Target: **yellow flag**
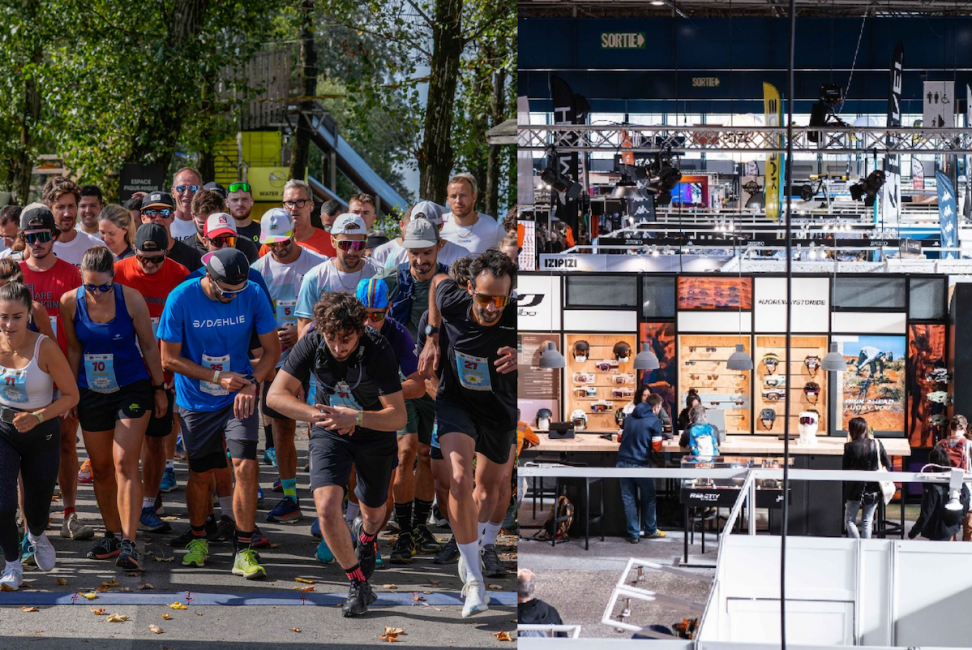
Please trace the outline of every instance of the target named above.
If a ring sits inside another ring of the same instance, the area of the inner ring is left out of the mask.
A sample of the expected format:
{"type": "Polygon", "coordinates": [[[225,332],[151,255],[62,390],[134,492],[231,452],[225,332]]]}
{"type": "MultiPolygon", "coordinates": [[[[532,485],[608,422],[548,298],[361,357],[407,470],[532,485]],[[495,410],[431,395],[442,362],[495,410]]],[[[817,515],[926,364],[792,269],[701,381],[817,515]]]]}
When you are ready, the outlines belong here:
{"type": "MultiPolygon", "coordinates": [[[[764,201],[767,219],[778,221],[780,214],[780,194],[782,170],[782,154],[772,153],[767,155],[765,168],[764,201]]],[[[767,127],[780,127],[782,111],[781,100],[778,90],[771,84],[763,82],[765,122],[767,127]]],[[[782,146],[782,137],[778,141],[782,146]]]]}

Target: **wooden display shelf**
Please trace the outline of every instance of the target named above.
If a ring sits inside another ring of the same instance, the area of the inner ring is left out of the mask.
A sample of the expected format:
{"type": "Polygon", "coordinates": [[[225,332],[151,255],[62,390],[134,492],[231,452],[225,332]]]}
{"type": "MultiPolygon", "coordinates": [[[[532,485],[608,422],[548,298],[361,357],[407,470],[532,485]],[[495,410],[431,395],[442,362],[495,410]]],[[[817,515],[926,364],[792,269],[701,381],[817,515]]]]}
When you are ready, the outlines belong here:
{"type": "Polygon", "coordinates": [[[750,420],[751,390],[751,371],[729,370],[726,366],[729,356],[734,353],[737,344],[742,343],[748,354],[750,349],[750,338],[747,334],[741,338],[737,335],[684,335],[679,337],[678,344],[680,405],[684,406],[689,389],[696,388],[706,409],[724,411],[727,434],[749,433],[752,428],[750,420]],[[743,405],[727,408],[711,403],[730,401],[735,396],[745,401],[743,405]],[[729,376],[736,381],[725,381],[729,376]]]}
{"type": "Polygon", "coordinates": [[[630,402],[633,398],[613,397],[612,390],[623,387],[637,390],[637,375],[633,368],[634,358],[637,352],[635,333],[629,334],[566,334],[564,354],[566,359],[564,401],[567,406],[564,415],[564,420],[569,422],[572,412],[579,409],[587,415],[587,432],[613,432],[618,430],[615,414],[630,402]],[[597,367],[603,362],[615,361],[614,347],[617,342],[627,343],[632,350],[628,362],[603,370],[597,367]],[[585,362],[577,362],[573,356],[573,347],[576,341],[585,340],[590,346],[589,356],[585,362]],[[604,412],[592,412],[591,404],[599,401],[613,402],[614,409],[604,412]],[[597,396],[589,397],[578,397],[575,393],[575,388],[594,387],[597,396]],[[574,381],[574,376],[579,373],[594,375],[594,383],[579,383],[574,381]],[[617,384],[613,378],[618,375],[630,376],[624,384],[617,384]]]}
{"type": "Polygon", "coordinates": [[[804,364],[805,357],[817,355],[822,361],[827,352],[827,336],[791,336],[791,358],[786,360],[786,337],[781,335],[757,335],[754,356],[755,382],[754,411],[756,433],[763,435],[777,435],[782,433],[784,428],[780,422],[784,419],[785,400],[769,400],[764,397],[764,391],[782,390],[790,405],[790,433],[797,434],[800,412],[813,409],[819,413],[818,431],[827,431],[827,390],[826,373],[819,367],[814,378],[810,376],[804,364]],[[767,387],[763,379],[770,374],[784,375],[783,364],[788,362],[791,373],[788,385],[784,387],[767,387]],[[777,414],[777,422],[769,432],[763,428],[759,418],[760,411],[767,408],[772,409],[777,414]],[[804,386],[812,380],[821,387],[816,403],[809,402],[804,393],[804,386]],[[775,373],[770,373],[762,359],[769,353],[775,354],[780,361],[775,373]]]}

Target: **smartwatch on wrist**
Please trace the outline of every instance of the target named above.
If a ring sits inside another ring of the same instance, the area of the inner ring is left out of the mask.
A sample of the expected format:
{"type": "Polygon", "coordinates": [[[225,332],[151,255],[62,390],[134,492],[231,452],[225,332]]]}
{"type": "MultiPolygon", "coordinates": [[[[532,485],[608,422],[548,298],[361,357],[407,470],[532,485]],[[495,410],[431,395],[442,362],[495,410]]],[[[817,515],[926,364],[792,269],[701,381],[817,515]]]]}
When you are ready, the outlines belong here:
{"type": "Polygon", "coordinates": [[[363,422],[363,411],[358,411],[356,415],[356,419],[355,422],[356,426],[362,426],[363,422]]]}
{"type": "Polygon", "coordinates": [[[435,327],[430,324],[427,324],[425,330],[426,336],[430,336],[439,333],[439,328],[435,327]]]}
{"type": "Polygon", "coordinates": [[[32,413],[37,419],[39,424],[42,424],[45,420],[44,416],[41,410],[39,410],[32,413]]]}
{"type": "Polygon", "coordinates": [[[248,374],[244,376],[245,381],[246,380],[255,386],[259,385],[258,384],[258,383],[255,379],[255,378],[252,374],[248,374]]]}
{"type": "Polygon", "coordinates": [[[157,385],[152,385],[153,390],[158,392],[165,391],[165,383],[157,385]]]}

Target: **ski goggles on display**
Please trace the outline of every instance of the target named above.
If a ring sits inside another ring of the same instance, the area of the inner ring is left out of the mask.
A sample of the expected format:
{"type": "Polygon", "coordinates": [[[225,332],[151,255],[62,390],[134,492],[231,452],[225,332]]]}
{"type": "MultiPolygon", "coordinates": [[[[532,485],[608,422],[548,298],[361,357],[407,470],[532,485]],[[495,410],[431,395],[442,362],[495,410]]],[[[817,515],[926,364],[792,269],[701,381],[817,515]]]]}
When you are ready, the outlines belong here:
{"type": "Polygon", "coordinates": [[[804,425],[810,425],[819,423],[819,415],[801,415],[799,419],[799,424],[804,425]]]}
{"type": "Polygon", "coordinates": [[[595,375],[592,373],[576,373],[573,377],[573,381],[576,383],[593,383],[595,380],[595,375]]]}
{"type": "Polygon", "coordinates": [[[763,380],[765,386],[770,387],[780,387],[785,386],[786,380],[785,375],[780,375],[774,374],[765,376],[763,380]]]}
{"type": "Polygon", "coordinates": [[[578,387],[574,389],[575,396],[583,398],[593,398],[597,396],[597,391],[596,387],[589,386],[587,387],[578,387]]]}
{"type": "Polygon", "coordinates": [[[781,399],[783,395],[779,394],[783,391],[769,390],[771,391],[764,391],[762,394],[764,400],[771,401],[777,401],[781,399]]]}
{"type": "Polygon", "coordinates": [[[614,406],[612,402],[596,402],[591,404],[591,408],[592,412],[597,413],[609,412],[614,410],[614,406]]]}

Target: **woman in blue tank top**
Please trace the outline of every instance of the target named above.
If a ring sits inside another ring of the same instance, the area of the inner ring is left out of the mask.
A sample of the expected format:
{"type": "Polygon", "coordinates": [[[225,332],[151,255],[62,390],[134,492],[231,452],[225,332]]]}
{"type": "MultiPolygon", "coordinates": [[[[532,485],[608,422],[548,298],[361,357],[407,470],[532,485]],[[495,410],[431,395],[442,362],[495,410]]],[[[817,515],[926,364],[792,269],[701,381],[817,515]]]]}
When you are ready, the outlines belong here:
{"type": "Polygon", "coordinates": [[[139,464],[142,443],[152,411],[160,418],[168,408],[160,356],[145,301],[137,291],[114,283],[114,261],[112,253],[106,247],[95,247],[85,252],[81,262],[82,286],[63,295],[60,300],[60,310],[68,347],[68,360],[78,379],[80,398],[77,413],[91,463],[96,497],[107,533],[87,555],[92,559],[116,558],[116,565],[127,570],[138,570],[140,566],[135,544],[137,526],[143,503],[139,464]]]}

